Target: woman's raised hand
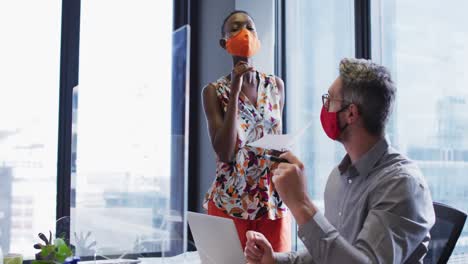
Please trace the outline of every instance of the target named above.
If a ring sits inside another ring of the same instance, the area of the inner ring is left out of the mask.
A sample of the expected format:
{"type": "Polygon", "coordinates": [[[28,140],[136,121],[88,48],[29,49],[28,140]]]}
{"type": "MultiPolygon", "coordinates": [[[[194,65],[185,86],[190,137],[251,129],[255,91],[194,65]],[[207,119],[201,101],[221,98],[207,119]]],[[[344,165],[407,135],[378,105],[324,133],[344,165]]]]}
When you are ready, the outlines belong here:
{"type": "Polygon", "coordinates": [[[255,69],[246,62],[242,61],[239,61],[234,67],[231,73],[231,93],[237,96],[238,96],[242,88],[243,78],[244,74],[255,71],[255,69]]]}

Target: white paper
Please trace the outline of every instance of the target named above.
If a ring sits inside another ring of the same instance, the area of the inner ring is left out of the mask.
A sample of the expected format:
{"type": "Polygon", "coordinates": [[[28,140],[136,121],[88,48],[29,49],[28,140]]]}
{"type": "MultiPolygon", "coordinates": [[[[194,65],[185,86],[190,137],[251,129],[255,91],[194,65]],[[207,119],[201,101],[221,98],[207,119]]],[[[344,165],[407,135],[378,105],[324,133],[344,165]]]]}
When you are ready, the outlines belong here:
{"type": "Polygon", "coordinates": [[[291,151],[293,146],[296,142],[314,122],[315,121],[311,120],[297,132],[293,134],[274,135],[268,134],[256,141],[246,144],[253,147],[257,147],[267,149],[281,151],[291,151]]]}
{"type": "Polygon", "coordinates": [[[270,135],[268,134],[256,141],[246,144],[253,147],[255,147],[274,150],[281,151],[290,151],[294,142],[294,136],[292,135],[287,134],[281,135],[270,135]]]}

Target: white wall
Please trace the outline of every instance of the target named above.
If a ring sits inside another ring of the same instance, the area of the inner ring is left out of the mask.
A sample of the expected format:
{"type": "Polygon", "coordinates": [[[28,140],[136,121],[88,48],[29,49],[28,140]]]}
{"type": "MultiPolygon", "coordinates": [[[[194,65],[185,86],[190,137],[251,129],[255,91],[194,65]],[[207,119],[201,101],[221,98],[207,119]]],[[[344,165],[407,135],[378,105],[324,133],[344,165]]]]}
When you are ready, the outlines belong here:
{"type": "Polygon", "coordinates": [[[274,0],[235,0],[235,9],[247,11],[253,18],[257,28],[257,33],[261,42],[261,50],[254,58],[254,64],[258,70],[267,73],[274,74],[274,59],[275,33],[274,0]]]}

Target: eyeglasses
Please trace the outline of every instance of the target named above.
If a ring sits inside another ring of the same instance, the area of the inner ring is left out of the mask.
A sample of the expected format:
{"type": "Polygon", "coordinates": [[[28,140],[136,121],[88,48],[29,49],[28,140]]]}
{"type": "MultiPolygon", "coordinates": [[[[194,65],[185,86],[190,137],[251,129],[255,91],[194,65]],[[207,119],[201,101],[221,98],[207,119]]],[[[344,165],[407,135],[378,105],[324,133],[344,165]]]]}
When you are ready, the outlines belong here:
{"type": "Polygon", "coordinates": [[[322,102],[324,107],[328,110],[329,108],[329,102],[332,101],[338,101],[347,102],[346,100],[330,98],[330,95],[327,93],[322,95],[322,102]]]}

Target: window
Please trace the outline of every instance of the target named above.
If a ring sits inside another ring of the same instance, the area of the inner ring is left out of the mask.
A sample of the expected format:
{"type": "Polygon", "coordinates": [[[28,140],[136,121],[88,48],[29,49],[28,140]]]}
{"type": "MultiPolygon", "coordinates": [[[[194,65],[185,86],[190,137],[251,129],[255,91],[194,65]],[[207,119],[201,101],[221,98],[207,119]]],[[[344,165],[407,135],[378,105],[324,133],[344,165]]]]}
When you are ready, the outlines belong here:
{"type": "Polygon", "coordinates": [[[178,239],[170,236],[169,230],[174,220],[168,206],[170,202],[171,104],[171,52],[172,16],[172,1],[107,1],[82,1],[81,20],[79,86],[74,92],[73,156],[72,173],[72,207],[71,226],[72,240],[91,232],[89,239],[82,246],[97,241],[97,246],[90,248],[77,248],[79,255],[90,255],[90,249],[101,255],[117,255],[128,253],[161,252],[169,239],[178,239]]]}
{"type": "Polygon", "coordinates": [[[309,181],[308,187],[312,198],[323,208],[323,193],[326,181],[332,169],[344,155],[343,147],[329,139],[322,130],[320,122],[320,111],[322,106],[321,95],[326,92],[338,75],[338,63],[344,57],[354,57],[354,0],[343,1],[339,0],[327,1],[319,1],[297,0],[295,1],[286,1],[286,27],[287,73],[286,85],[287,129],[288,133],[295,133],[309,125],[308,133],[304,133],[297,144],[295,151],[305,164],[309,181]]]}
{"type": "MultiPolygon", "coordinates": [[[[465,193],[468,188],[468,133],[468,95],[466,87],[468,79],[465,73],[468,69],[468,30],[466,26],[467,19],[464,10],[468,9],[468,1],[458,0],[443,4],[438,0],[420,1],[375,1],[372,10],[372,19],[373,59],[390,68],[398,90],[395,109],[389,130],[394,145],[418,163],[430,185],[433,200],[444,203],[464,211],[468,211],[468,198],[465,193]]],[[[460,263],[468,261],[468,230],[465,226],[450,261],[460,263]]]]}
{"type": "Polygon", "coordinates": [[[44,232],[55,227],[56,198],[56,190],[58,111],[61,16],[61,1],[0,1],[0,19],[2,39],[0,43],[0,95],[0,235],[0,246],[4,252],[21,252],[26,259],[32,259],[36,251],[32,245],[38,242],[37,233],[44,232]]]}

